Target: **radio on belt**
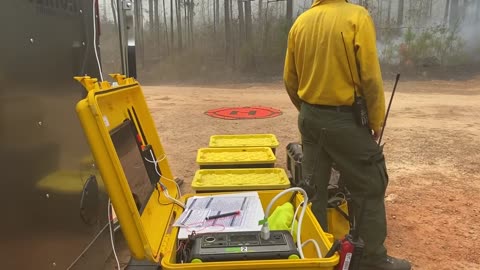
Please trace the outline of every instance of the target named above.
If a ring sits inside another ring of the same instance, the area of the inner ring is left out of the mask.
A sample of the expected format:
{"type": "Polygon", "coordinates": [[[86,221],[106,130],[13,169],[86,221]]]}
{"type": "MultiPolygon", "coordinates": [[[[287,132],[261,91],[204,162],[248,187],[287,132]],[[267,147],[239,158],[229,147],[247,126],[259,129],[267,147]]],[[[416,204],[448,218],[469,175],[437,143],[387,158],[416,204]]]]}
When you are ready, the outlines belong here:
{"type": "Polygon", "coordinates": [[[189,261],[193,263],[198,262],[232,261],[243,260],[257,260],[280,259],[299,259],[299,254],[292,237],[289,231],[285,230],[279,231],[272,231],[269,240],[261,239],[259,231],[245,232],[211,233],[196,235],[193,239],[191,254],[189,261]]]}

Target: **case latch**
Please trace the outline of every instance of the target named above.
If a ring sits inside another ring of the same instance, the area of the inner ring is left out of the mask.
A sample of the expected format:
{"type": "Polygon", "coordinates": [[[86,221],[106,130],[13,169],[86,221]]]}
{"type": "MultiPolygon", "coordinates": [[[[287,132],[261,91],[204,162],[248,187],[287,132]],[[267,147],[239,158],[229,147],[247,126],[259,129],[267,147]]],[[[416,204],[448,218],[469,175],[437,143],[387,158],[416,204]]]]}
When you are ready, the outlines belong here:
{"type": "Polygon", "coordinates": [[[115,79],[119,86],[120,85],[124,85],[136,83],[135,79],[131,77],[127,78],[126,75],[115,73],[117,74],[108,74],[114,79],[115,79]]]}
{"type": "Polygon", "coordinates": [[[87,91],[88,92],[92,90],[108,89],[112,87],[108,81],[103,81],[99,83],[97,78],[92,78],[88,76],[77,76],[73,78],[81,83],[87,91]]]}

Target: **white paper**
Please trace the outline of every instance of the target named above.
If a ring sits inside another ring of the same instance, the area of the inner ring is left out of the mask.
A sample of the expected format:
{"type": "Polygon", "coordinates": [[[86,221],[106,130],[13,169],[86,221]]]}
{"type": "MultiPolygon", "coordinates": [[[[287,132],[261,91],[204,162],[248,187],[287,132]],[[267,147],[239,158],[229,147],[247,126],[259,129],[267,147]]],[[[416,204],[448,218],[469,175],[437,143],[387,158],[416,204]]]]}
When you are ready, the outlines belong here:
{"type": "Polygon", "coordinates": [[[198,234],[210,232],[252,231],[259,231],[262,226],[257,223],[264,218],[264,212],[257,192],[244,192],[237,193],[207,196],[194,196],[188,199],[185,210],[176,221],[173,225],[180,227],[178,239],[186,239],[194,231],[198,234]],[[239,215],[230,216],[206,221],[206,217],[235,211],[239,211],[239,215]]]}

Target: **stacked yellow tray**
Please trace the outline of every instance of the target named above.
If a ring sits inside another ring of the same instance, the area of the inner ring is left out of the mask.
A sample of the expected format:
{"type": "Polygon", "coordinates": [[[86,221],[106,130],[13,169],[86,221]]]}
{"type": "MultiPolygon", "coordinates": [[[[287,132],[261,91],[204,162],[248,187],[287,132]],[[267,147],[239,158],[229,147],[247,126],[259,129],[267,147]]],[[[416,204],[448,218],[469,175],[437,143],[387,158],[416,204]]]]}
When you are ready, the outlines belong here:
{"type": "Polygon", "coordinates": [[[246,147],[270,147],[274,153],[279,144],[278,140],[274,134],[236,134],[234,135],[211,135],[209,143],[209,147],[216,148],[246,147]]]}
{"type": "Polygon", "coordinates": [[[257,190],[285,189],[290,187],[290,182],[284,170],[280,168],[251,168],[247,169],[210,169],[198,170],[195,175],[192,182],[192,189],[198,192],[219,191],[257,190]]]}
{"type": "Polygon", "coordinates": [[[236,147],[234,148],[202,148],[198,149],[196,162],[198,163],[201,169],[211,169],[234,168],[263,168],[274,167],[276,159],[275,155],[270,147],[236,147]]]}

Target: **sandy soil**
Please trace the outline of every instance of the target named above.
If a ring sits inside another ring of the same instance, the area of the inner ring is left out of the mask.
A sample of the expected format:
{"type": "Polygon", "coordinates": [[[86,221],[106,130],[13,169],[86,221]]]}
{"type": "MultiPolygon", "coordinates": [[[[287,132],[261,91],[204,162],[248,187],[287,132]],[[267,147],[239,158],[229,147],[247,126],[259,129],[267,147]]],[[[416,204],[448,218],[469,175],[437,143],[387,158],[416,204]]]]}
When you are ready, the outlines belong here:
{"type": "MultiPolygon", "coordinates": [[[[480,128],[480,75],[467,80],[459,81],[401,81],[397,90],[384,136],[385,150],[389,170],[390,180],[386,198],[388,225],[387,247],[391,255],[407,258],[412,261],[415,269],[435,270],[466,269],[480,269],[480,254],[478,242],[480,227],[480,128]]],[[[281,145],[277,150],[277,167],[285,168],[286,158],[285,148],[288,143],[300,140],[296,125],[297,113],[283,89],[282,83],[268,84],[242,84],[205,87],[171,86],[144,86],[144,91],[172,169],[175,175],[185,179],[184,192],[191,191],[189,184],[198,166],[195,162],[197,148],[208,146],[209,137],[214,134],[275,133],[281,145]],[[207,110],[222,107],[260,105],[279,109],[284,113],[277,118],[250,120],[223,120],[210,117],[204,114],[207,110]]],[[[387,100],[390,96],[392,81],[386,81],[387,100]]]]}

